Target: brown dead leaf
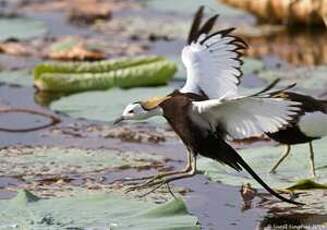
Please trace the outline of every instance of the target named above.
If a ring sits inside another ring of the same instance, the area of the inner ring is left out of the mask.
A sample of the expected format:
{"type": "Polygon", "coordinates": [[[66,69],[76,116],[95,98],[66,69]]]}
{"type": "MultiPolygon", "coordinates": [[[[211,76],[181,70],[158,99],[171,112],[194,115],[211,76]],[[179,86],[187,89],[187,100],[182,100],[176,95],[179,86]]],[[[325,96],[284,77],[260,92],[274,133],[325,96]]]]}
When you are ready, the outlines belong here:
{"type": "Polygon", "coordinates": [[[31,55],[31,49],[27,48],[27,46],[21,43],[17,42],[12,42],[8,41],[10,42],[1,42],[0,45],[0,53],[3,53],[11,55],[23,56],[27,56],[31,55]]]}
{"type": "Polygon", "coordinates": [[[60,40],[52,44],[49,49],[48,53],[46,56],[47,58],[59,60],[71,60],[80,61],[89,60],[87,61],[101,60],[105,58],[106,56],[104,52],[99,49],[92,47],[89,46],[86,42],[81,39],[77,38],[67,37],[65,38],[60,40]]]}
{"type": "Polygon", "coordinates": [[[50,52],[48,57],[51,59],[64,60],[99,60],[104,59],[104,54],[100,51],[92,51],[86,50],[82,45],[78,45],[67,51],[50,52]]]}

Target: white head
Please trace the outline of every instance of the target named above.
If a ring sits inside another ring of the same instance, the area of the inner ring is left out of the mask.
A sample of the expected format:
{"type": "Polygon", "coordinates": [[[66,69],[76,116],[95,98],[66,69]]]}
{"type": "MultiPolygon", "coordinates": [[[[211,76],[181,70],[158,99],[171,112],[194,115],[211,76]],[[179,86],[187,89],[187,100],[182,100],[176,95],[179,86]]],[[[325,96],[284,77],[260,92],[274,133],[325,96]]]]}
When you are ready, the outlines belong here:
{"type": "Polygon", "coordinates": [[[144,120],[154,116],[159,116],[163,114],[161,107],[157,106],[148,110],[143,107],[141,102],[137,102],[129,104],[125,107],[125,108],[122,114],[119,118],[114,121],[114,124],[116,124],[124,120],[144,120]]]}

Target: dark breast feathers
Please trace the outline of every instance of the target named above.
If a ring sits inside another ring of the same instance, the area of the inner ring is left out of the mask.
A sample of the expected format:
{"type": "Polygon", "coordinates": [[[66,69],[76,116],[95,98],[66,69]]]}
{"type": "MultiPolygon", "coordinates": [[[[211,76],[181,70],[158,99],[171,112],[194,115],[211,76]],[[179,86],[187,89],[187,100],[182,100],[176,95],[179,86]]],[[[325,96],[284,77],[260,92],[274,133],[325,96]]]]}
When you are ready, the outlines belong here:
{"type": "Polygon", "coordinates": [[[197,101],[206,100],[207,97],[189,93],[185,94],[175,91],[170,95],[171,97],[159,105],[164,110],[164,116],[186,146],[195,154],[199,154],[206,157],[217,160],[221,163],[228,165],[238,171],[242,170],[239,164],[238,156],[234,154],[235,151],[224,140],[224,139],[213,130],[200,126],[191,119],[189,111],[190,111],[192,101],[197,101]]]}

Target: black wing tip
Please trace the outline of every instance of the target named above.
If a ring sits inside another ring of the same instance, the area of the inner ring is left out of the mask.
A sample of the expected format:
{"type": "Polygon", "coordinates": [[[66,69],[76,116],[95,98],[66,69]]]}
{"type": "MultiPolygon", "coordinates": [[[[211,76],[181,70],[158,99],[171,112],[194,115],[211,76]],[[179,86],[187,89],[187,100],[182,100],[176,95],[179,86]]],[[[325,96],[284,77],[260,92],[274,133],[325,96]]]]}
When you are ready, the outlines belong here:
{"type": "Polygon", "coordinates": [[[205,6],[201,5],[198,9],[194,15],[193,21],[191,27],[187,41],[187,44],[191,44],[192,42],[196,42],[201,34],[205,34],[209,35],[199,43],[202,44],[207,40],[213,36],[220,34],[224,37],[226,36],[230,36],[234,38],[232,42],[240,48],[238,49],[246,49],[249,47],[247,43],[244,40],[237,36],[233,36],[229,34],[235,30],[237,29],[234,27],[229,28],[221,30],[218,31],[211,34],[210,33],[210,32],[214,26],[216,21],[219,17],[221,15],[217,14],[216,14],[212,16],[201,26],[201,24],[204,12],[205,6]]]}
{"type": "Polygon", "coordinates": [[[203,33],[209,34],[209,33],[213,27],[216,21],[219,16],[219,14],[216,14],[211,17],[201,26],[201,23],[203,18],[205,6],[203,5],[201,5],[198,9],[194,15],[193,20],[189,34],[187,41],[187,44],[191,44],[192,42],[197,41],[198,37],[203,33]]]}
{"type": "Polygon", "coordinates": [[[269,93],[269,96],[274,97],[279,97],[279,96],[283,97],[283,95],[280,95],[283,93],[288,91],[286,90],[289,90],[293,88],[297,85],[297,83],[293,83],[291,84],[286,86],[281,89],[269,93]]]}
{"type": "Polygon", "coordinates": [[[214,26],[216,21],[219,16],[218,14],[217,14],[213,16],[208,19],[199,30],[198,32],[197,30],[197,40],[198,38],[201,34],[209,34],[212,29],[214,26]]]}
{"type": "Polygon", "coordinates": [[[230,35],[229,34],[233,31],[237,29],[234,27],[230,27],[232,28],[228,28],[220,31],[220,35],[221,34],[224,36],[230,35]]]}
{"type": "Polygon", "coordinates": [[[286,86],[280,89],[274,91],[268,92],[271,90],[276,87],[279,82],[280,84],[281,79],[279,78],[277,78],[269,84],[264,88],[258,92],[254,94],[250,95],[250,97],[257,97],[255,96],[261,97],[259,96],[268,97],[284,97],[281,94],[293,88],[297,85],[297,83],[293,83],[286,86]]]}
{"type": "Polygon", "coordinates": [[[198,9],[194,15],[193,20],[189,34],[187,41],[187,44],[191,44],[193,41],[197,39],[197,36],[199,28],[200,25],[203,17],[204,7],[202,4],[198,9]]]}

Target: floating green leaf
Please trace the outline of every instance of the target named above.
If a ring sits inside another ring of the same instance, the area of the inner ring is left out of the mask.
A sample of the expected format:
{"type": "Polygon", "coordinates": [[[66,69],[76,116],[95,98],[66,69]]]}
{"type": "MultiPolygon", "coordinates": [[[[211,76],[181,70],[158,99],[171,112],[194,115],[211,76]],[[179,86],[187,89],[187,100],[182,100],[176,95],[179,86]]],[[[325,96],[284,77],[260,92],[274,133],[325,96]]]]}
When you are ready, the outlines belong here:
{"type": "Polygon", "coordinates": [[[287,188],[287,190],[301,190],[318,189],[327,189],[327,184],[323,184],[317,183],[309,179],[305,179],[295,182],[297,183],[287,188]]]}
{"type": "Polygon", "coordinates": [[[176,71],[176,65],[163,57],[155,56],[147,56],[149,57],[124,58],[95,62],[84,62],[80,63],[76,62],[68,63],[46,63],[37,65],[34,70],[34,83],[40,90],[62,92],[72,92],[90,90],[101,90],[110,88],[115,86],[123,88],[127,88],[145,86],[153,86],[166,84],[173,76],[176,71]]]}
{"type": "MultiPolygon", "coordinates": [[[[272,165],[280,156],[284,148],[271,146],[253,147],[238,151],[241,155],[265,182],[274,188],[287,188],[294,184],[298,183],[299,180],[310,178],[309,149],[308,144],[303,144],[301,145],[296,145],[292,146],[291,153],[289,157],[282,163],[278,169],[276,174],[271,174],[268,172],[272,165]]],[[[215,161],[201,158],[199,161],[199,170],[204,172],[204,174],[214,181],[219,181],[225,184],[239,186],[243,183],[250,182],[255,187],[262,187],[246,173],[238,173],[222,165],[215,161]]],[[[314,179],[316,183],[320,183],[326,186],[327,182],[327,156],[324,151],[327,149],[327,137],[313,142],[315,153],[316,170],[318,177],[314,179]]]]}
{"type": "Polygon", "coordinates": [[[247,74],[251,74],[256,73],[262,71],[265,67],[264,62],[260,60],[251,58],[244,58],[244,63],[242,67],[242,71],[245,75],[247,74]]]}
{"type": "Polygon", "coordinates": [[[11,200],[6,200],[0,201],[1,210],[0,213],[0,229],[46,229],[50,230],[55,229],[124,229],[139,230],[150,229],[154,230],[185,229],[201,229],[197,223],[197,218],[188,214],[186,206],[184,202],[181,198],[175,199],[160,205],[149,202],[136,201],[113,194],[97,193],[88,194],[84,192],[79,193],[74,196],[45,199],[41,199],[25,190],[20,190],[16,197],[11,200]]]}
{"type": "Polygon", "coordinates": [[[166,86],[162,87],[142,88],[137,88],[125,90],[121,89],[112,89],[107,91],[103,91],[85,92],[63,97],[59,100],[55,101],[50,104],[50,108],[53,110],[62,112],[72,117],[77,118],[85,118],[95,120],[107,121],[111,121],[120,116],[122,112],[126,105],[135,101],[139,101],[145,99],[147,99],[156,95],[166,95],[174,90],[174,87],[170,86],[166,86]]]}
{"type": "Polygon", "coordinates": [[[12,38],[18,39],[20,40],[25,39],[29,39],[42,35],[46,32],[46,28],[43,22],[32,19],[26,18],[17,17],[9,18],[5,17],[1,17],[0,20],[0,40],[6,40],[12,38]]]}
{"type": "Polygon", "coordinates": [[[277,78],[283,79],[282,83],[286,84],[295,83],[302,88],[307,90],[324,91],[327,86],[327,79],[326,74],[327,70],[327,66],[317,66],[315,67],[302,67],[290,69],[271,70],[261,71],[258,75],[258,77],[267,80],[271,82],[277,78]]]}

